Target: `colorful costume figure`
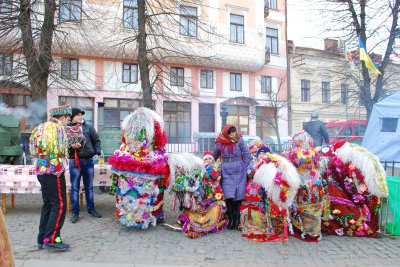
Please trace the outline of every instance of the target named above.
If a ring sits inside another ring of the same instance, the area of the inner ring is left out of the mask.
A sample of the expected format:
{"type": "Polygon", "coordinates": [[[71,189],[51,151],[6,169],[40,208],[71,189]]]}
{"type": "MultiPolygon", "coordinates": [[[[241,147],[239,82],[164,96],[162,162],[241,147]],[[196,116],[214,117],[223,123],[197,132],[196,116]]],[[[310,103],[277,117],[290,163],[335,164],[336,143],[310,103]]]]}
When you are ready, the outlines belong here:
{"type": "Polygon", "coordinates": [[[222,178],[222,186],[226,200],[227,212],[229,222],[228,229],[237,229],[240,221],[240,204],[245,198],[246,192],[247,176],[246,169],[252,159],[250,151],[243,139],[234,126],[229,124],[224,127],[216,141],[213,156],[216,161],[220,156],[222,160],[221,170],[222,178]]]}
{"type": "MultiPolygon", "coordinates": [[[[375,237],[379,235],[379,210],[380,206],[378,196],[387,196],[388,191],[385,178],[386,174],[380,163],[378,158],[362,147],[342,141],[334,145],[335,154],[331,155],[331,159],[328,164],[324,177],[327,183],[327,189],[329,200],[329,218],[322,225],[322,231],[331,235],[338,235],[375,237]]],[[[328,151],[324,151],[326,155],[328,151]]]]}
{"type": "Polygon", "coordinates": [[[299,186],[300,180],[294,166],[283,157],[269,153],[270,149],[262,146],[257,153],[263,152],[266,154],[259,158],[259,162],[255,169],[254,179],[249,180],[246,192],[246,197],[241,206],[241,216],[242,236],[243,236],[258,242],[284,241],[288,241],[287,218],[288,213],[287,209],[293,202],[294,198],[299,186]]]}
{"type": "Polygon", "coordinates": [[[36,174],[41,186],[43,203],[37,240],[39,249],[43,248],[55,250],[69,250],[69,245],[62,242],[61,237],[61,229],[64,223],[66,212],[66,184],[64,172],[67,161],[68,153],[67,139],[64,127],[68,122],[69,117],[71,114],[71,107],[68,105],[50,109],[50,115],[51,117],[49,121],[41,124],[32,131],[30,142],[30,151],[33,156],[37,158],[35,162],[36,174]]]}
{"type": "Polygon", "coordinates": [[[163,201],[164,191],[169,183],[169,169],[165,152],[165,148],[167,141],[167,136],[163,129],[163,121],[159,115],[154,111],[146,108],[139,108],[133,113],[129,115],[123,120],[122,127],[123,133],[121,147],[108,159],[108,163],[112,166],[113,174],[111,177],[113,184],[109,191],[116,196],[116,204],[117,210],[115,215],[120,221],[124,225],[141,229],[146,229],[151,224],[155,226],[158,221],[163,219],[163,201]]]}
{"type": "MultiPolygon", "coordinates": [[[[191,238],[196,238],[211,233],[216,233],[225,228],[227,224],[227,220],[225,216],[225,205],[223,191],[220,184],[221,174],[219,167],[220,165],[219,162],[213,163],[205,165],[205,172],[202,181],[202,188],[203,196],[200,203],[197,206],[195,211],[187,210],[177,218],[179,219],[182,225],[182,232],[187,236],[191,238]]],[[[203,160],[207,161],[213,155],[209,152],[203,155],[203,160]]]]}
{"type": "Polygon", "coordinates": [[[321,176],[318,171],[319,163],[319,154],[315,152],[312,138],[304,131],[300,131],[294,135],[291,141],[291,149],[283,154],[296,167],[301,180],[300,187],[298,190],[294,203],[291,208],[291,216],[290,233],[302,240],[310,242],[317,242],[321,240],[321,219],[324,202],[324,190],[321,176]]]}

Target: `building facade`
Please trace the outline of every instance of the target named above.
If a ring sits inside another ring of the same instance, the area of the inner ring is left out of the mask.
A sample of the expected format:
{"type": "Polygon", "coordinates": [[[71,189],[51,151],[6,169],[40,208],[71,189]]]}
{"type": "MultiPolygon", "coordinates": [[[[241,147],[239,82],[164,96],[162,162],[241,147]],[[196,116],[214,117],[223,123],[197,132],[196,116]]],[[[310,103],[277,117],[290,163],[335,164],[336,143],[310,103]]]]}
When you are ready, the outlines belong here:
{"type": "MultiPolygon", "coordinates": [[[[274,113],[279,115],[279,129],[281,135],[288,135],[287,105],[274,112],[273,102],[268,96],[269,91],[279,94],[278,102],[287,102],[286,0],[247,1],[235,0],[206,0],[202,1],[175,1],[172,17],[160,17],[160,25],[166,26],[163,33],[169,37],[157,40],[157,36],[149,38],[150,48],[155,48],[155,43],[173,39],[177,44],[165,43],[162,64],[154,57],[150,74],[155,82],[153,101],[155,110],[164,117],[166,129],[170,143],[192,143],[194,132],[218,132],[221,128],[221,107],[226,106],[228,113],[227,122],[237,125],[242,134],[264,136],[275,135],[269,119],[274,113]],[[193,57],[178,56],[172,52],[169,60],[168,53],[174,49],[174,45],[179,46],[179,52],[193,57]]],[[[57,28],[64,36],[63,42],[53,42],[53,62],[46,107],[68,104],[85,110],[84,118],[100,131],[119,127],[123,119],[142,104],[140,73],[138,63],[138,49],[136,41],[128,41],[138,29],[137,0],[76,0],[61,1],[57,28]]],[[[31,102],[27,83],[16,90],[9,84],[0,88],[2,100],[11,107],[26,107],[31,102]]],[[[17,61],[23,62],[22,54],[18,52],[10,53],[3,49],[2,58],[2,78],[18,81],[17,61]]],[[[153,12],[164,8],[155,6],[153,12]]],[[[55,40],[61,36],[56,34],[55,40]]]]}

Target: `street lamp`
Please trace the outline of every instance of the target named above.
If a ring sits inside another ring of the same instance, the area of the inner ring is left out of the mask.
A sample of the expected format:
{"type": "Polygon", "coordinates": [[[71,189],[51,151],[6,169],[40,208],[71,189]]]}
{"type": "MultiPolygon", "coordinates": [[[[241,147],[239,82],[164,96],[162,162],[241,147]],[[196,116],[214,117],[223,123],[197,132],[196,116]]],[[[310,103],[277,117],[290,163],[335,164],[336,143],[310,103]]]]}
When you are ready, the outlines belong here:
{"type": "Polygon", "coordinates": [[[220,114],[222,122],[222,128],[224,128],[224,127],[227,123],[227,118],[228,114],[229,114],[227,110],[228,110],[228,105],[227,107],[226,103],[222,103],[220,109],[221,109],[220,114]]]}

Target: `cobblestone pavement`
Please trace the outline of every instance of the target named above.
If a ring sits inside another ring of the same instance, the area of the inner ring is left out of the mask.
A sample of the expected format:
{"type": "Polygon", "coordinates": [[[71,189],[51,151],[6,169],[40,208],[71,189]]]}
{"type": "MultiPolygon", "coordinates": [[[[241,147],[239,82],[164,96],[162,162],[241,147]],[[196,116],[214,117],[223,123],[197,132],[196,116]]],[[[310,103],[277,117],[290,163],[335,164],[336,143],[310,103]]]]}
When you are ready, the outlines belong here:
{"type": "MultiPolygon", "coordinates": [[[[76,224],[70,223],[68,213],[62,232],[63,241],[71,245],[70,252],[52,252],[44,250],[37,250],[36,240],[41,204],[41,198],[40,194],[17,195],[15,199],[15,209],[8,208],[5,217],[16,261],[18,266],[72,266],[94,266],[96,262],[100,266],[151,266],[266,266],[400,266],[400,239],[394,239],[384,236],[375,239],[328,236],[324,236],[322,241],[318,243],[311,243],[303,242],[291,236],[287,243],[256,243],[241,237],[240,233],[236,231],[224,231],[217,234],[212,234],[193,240],[186,237],[180,233],[165,230],[162,226],[152,227],[146,230],[136,230],[124,227],[114,217],[115,209],[114,198],[106,193],[95,194],[96,209],[104,215],[99,219],[90,216],[83,210],[76,224]],[[28,262],[36,262],[38,265],[29,265],[28,262]]],[[[168,222],[176,221],[177,213],[170,211],[170,204],[165,207],[168,222]]]]}

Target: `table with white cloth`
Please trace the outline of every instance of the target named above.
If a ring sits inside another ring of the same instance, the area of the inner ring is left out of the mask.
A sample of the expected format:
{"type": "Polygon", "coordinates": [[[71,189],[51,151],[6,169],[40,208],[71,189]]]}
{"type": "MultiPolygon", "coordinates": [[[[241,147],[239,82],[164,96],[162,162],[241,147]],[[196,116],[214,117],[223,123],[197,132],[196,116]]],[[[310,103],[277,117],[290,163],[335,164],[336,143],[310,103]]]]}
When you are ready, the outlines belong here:
{"type": "MultiPolygon", "coordinates": [[[[7,195],[10,195],[11,199],[11,207],[15,208],[15,194],[24,194],[41,193],[41,187],[39,182],[35,173],[35,165],[6,165],[0,164],[0,193],[2,197],[2,210],[4,214],[6,213],[7,201],[7,195]]],[[[111,173],[111,166],[109,165],[100,166],[96,164],[94,167],[94,177],[93,186],[111,186],[111,181],[110,177],[111,173]]],[[[66,184],[68,192],[67,197],[68,198],[67,205],[67,210],[70,211],[70,186],[69,170],[67,166],[65,173],[66,184]]],[[[81,205],[82,207],[84,188],[81,185],[80,199],[81,205]]]]}

